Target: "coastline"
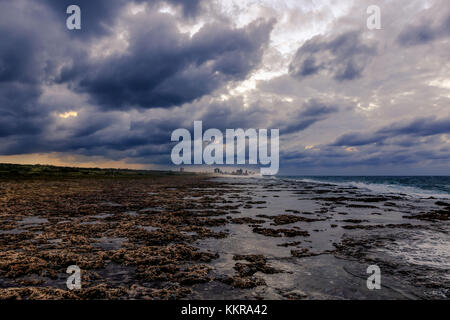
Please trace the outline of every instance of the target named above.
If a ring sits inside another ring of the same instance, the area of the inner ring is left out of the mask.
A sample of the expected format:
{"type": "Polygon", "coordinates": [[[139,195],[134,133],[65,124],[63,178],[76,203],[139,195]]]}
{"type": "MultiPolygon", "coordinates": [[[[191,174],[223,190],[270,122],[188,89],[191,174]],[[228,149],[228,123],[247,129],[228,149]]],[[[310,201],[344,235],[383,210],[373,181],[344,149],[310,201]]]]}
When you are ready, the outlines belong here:
{"type": "Polygon", "coordinates": [[[450,284],[448,263],[450,242],[448,217],[450,205],[444,200],[406,197],[401,195],[381,195],[356,188],[324,183],[278,179],[177,175],[163,175],[144,178],[47,180],[1,181],[1,197],[6,200],[1,210],[0,230],[0,298],[53,299],[407,299],[448,299],[450,284]],[[69,291],[66,287],[66,267],[74,263],[82,269],[82,290],[69,291]],[[369,291],[366,286],[366,267],[377,264],[382,272],[382,290],[369,291]]]}

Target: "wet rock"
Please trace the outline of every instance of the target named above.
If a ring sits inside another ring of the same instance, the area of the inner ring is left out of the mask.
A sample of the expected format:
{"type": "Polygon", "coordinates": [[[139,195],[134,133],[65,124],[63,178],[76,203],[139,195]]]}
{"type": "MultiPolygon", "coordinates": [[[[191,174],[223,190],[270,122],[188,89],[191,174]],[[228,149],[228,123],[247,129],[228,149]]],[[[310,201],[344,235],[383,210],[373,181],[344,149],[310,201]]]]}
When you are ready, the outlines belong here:
{"type": "Polygon", "coordinates": [[[206,265],[193,265],[195,266],[190,266],[179,272],[174,275],[175,280],[182,285],[190,285],[198,283],[203,283],[211,281],[212,279],[208,274],[212,268],[206,265]]]}
{"type": "Polygon", "coordinates": [[[31,300],[46,300],[50,299],[54,300],[67,299],[75,299],[78,297],[73,293],[65,290],[49,288],[29,287],[23,288],[0,288],[0,300],[25,300],[23,299],[31,300]]]}
{"type": "Polygon", "coordinates": [[[350,204],[345,207],[351,208],[372,209],[377,209],[378,207],[371,205],[366,205],[354,204],[350,204]]]}
{"type": "Polygon", "coordinates": [[[291,254],[292,256],[301,258],[305,257],[309,257],[319,255],[316,253],[314,253],[310,251],[306,248],[302,248],[302,249],[291,250],[291,254]]]}
{"type": "Polygon", "coordinates": [[[263,220],[259,219],[255,219],[248,217],[244,217],[242,218],[237,218],[231,219],[231,222],[237,224],[260,224],[266,222],[263,220]]]}
{"type": "Polygon", "coordinates": [[[272,274],[282,272],[268,265],[267,264],[267,260],[264,256],[260,255],[236,255],[232,258],[235,260],[244,260],[250,263],[236,263],[234,268],[238,273],[241,277],[251,276],[258,271],[267,274],[272,274]]]}
{"type": "Polygon", "coordinates": [[[437,221],[446,221],[450,220],[450,207],[445,208],[447,209],[439,210],[435,210],[428,213],[411,215],[407,216],[403,216],[403,218],[410,219],[415,219],[434,222],[437,221]]]}
{"type": "Polygon", "coordinates": [[[256,263],[260,263],[265,264],[267,260],[266,259],[263,255],[234,255],[233,258],[233,260],[245,260],[249,262],[256,263]]]}
{"type": "Polygon", "coordinates": [[[267,284],[266,283],[263,279],[253,276],[249,277],[233,276],[235,277],[228,277],[222,280],[223,283],[230,285],[235,288],[247,289],[254,288],[258,286],[262,286],[267,284]]]}
{"type": "Polygon", "coordinates": [[[344,219],[346,220],[342,220],[342,222],[350,223],[354,223],[357,224],[365,222],[369,222],[368,220],[354,219],[344,219]]]}
{"type": "Polygon", "coordinates": [[[258,270],[256,266],[252,264],[236,263],[234,267],[234,269],[238,272],[241,277],[250,276],[251,276],[257,272],[258,270]]]}
{"type": "Polygon", "coordinates": [[[191,289],[177,285],[170,285],[165,288],[151,288],[139,285],[140,284],[133,284],[127,291],[127,296],[133,299],[157,299],[172,300],[184,298],[192,292],[191,289]]]}
{"type": "Polygon", "coordinates": [[[420,229],[424,227],[419,225],[405,224],[387,224],[385,225],[348,225],[342,226],[342,228],[351,230],[352,229],[362,229],[369,230],[387,228],[394,229],[398,228],[409,229],[420,229]]]}
{"type": "Polygon", "coordinates": [[[302,243],[300,241],[296,241],[294,242],[289,242],[276,245],[282,247],[296,246],[302,243]]]}
{"type": "Polygon", "coordinates": [[[288,215],[282,214],[284,215],[273,216],[267,217],[273,220],[273,225],[280,225],[289,224],[297,222],[311,222],[322,221],[326,219],[318,219],[301,217],[301,216],[288,215]]]}
{"type": "Polygon", "coordinates": [[[294,290],[292,291],[291,291],[284,293],[281,294],[283,297],[289,300],[298,300],[305,299],[309,296],[307,294],[300,290],[294,290]]]}
{"type": "Polygon", "coordinates": [[[306,231],[291,229],[277,229],[267,228],[255,227],[254,229],[253,227],[253,232],[267,236],[272,237],[282,237],[280,236],[291,237],[302,236],[304,237],[309,236],[309,233],[306,231]]]}

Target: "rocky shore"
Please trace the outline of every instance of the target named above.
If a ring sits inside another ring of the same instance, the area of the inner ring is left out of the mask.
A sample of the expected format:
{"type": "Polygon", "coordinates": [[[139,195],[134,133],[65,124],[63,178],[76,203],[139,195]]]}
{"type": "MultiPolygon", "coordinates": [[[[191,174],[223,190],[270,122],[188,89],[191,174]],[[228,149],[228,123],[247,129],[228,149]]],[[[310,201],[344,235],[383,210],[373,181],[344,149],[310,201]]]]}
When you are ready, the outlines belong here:
{"type": "Polygon", "coordinates": [[[411,199],[404,195],[375,195],[353,188],[279,180],[242,178],[214,178],[206,176],[163,175],[137,178],[5,179],[0,182],[0,299],[305,299],[359,299],[448,298],[450,285],[448,253],[449,237],[449,202],[433,199],[411,199]],[[375,264],[382,268],[382,290],[371,291],[366,288],[366,267],[375,264]],[[80,290],[68,290],[66,268],[71,265],[79,266],[82,276],[80,290]]]}

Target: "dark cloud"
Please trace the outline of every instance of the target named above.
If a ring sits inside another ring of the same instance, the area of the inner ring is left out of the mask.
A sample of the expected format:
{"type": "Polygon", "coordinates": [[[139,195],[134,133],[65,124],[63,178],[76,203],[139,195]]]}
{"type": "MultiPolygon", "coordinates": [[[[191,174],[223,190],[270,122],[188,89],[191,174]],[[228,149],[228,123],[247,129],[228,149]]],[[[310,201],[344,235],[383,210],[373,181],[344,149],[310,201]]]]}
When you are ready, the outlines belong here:
{"type": "Polygon", "coordinates": [[[439,119],[433,118],[421,118],[405,124],[403,123],[395,123],[391,125],[378,130],[378,134],[401,135],[424,136],[429,136],[439,134],[450,133],[450,118],[439,119]]]}
{"type": "Polygon", "coordinates": [[[47,124],[49,115],[53,111],[49,107],[41,104],[39,100],[43,92],[43,85],[50,82],[55,71],[58,59],[64,56],[64,50],[57,43],[60,39],[58,35],[54,33],[48,22],[52,16],[49,12],[43,10],[39,3],[31,3],[20,1],[1,1],[0,6],[0,53],[0,137],[9,137],[15,135],[35,135],[44,131],[47,124]]]}
{"type": "MultiPolygon", "coordinates": [[[[179,105],[199,98],[231,81],[244,79],[259,63],[274,22],[260,20],[240,29],[234,28],[222,22],[206,26],[192,37],[187,34],[180,33],[176,26],[178,18],[151,10],[126,23],[130,28],[129,47],[126,54],[91,60],[89,53],[92,43],[107,38],[108,29],[119,17],[125,1],[48,1],[41,3],[19,0],[12,2],[0,2],[0,37],[5,41],[0,42],[0,153],[5,155],[35,152],[71,152],[84,155],[99,155],[115,157],[138,157],[153,151],[166,152],[170,143],[170,134],[175,128],[183,127],[187,119],[194,121],[182,113],[178,116],[168,112],[160,118],[150,119],[145,114],[142,120],[123,121],[124,114],[114,114],[105,109],[166,107],[179,105]],[[79,4],[82,8],[82,26],[90,31],[89,37],[83,36],[83,41],[74,41],[65,28],[65,7],[70,4],[79,4]],[[72,91],[84,93],[93,104],[88,107],[72,101],[72,97],[48,104],[42,101],[43,92],[55,84],[72,91]],[[57,115],[73,109],[79,111],[78,117],[63,120],[57,115]],[[62,11],[64,19],[54,19],[62,11]]],[[[171,0],[169,3],[182,7],[186,15],[192,15],[198,10],[200,2],[171,0]]],[[[199,111],[209,108],[207,104],[197,107],[199,111]]]]}
{"type": "Polygon", "coordinates": [[[37,86],[30,84],[25,84],[17,82],[12,82],[4,83],[0,82],[0,137],[7,137],[12,135],[35,134],[39,133],[43,130],[46,123],[46,117],[47,115],[37,108],[35,103],[41,93],[37,86]]]}
{"type": "MultiPolygon", "coordinates": [[[[272,73],[284,70],[290,58],[278,51],[279,31],[284,32],[285,25],[269,20],[258,20],[249,25],[236,28],[230,18],[208,3],[200,0],[135,0],[136,4],[147,4],[145,11],[134,15],[123,10],[130,2],[123,0],[48,0],[38,1],[24,0],[0,1],[0,126],[0,155],[56,152],[114,160],[129,159],[137,163],[170,164],[171,132],[178,128],[192,129],[194,120],[202,120],[204,129],[217,128],[223,132],[228,128],[279,128],[282,141],[280,160],[283,168],[331,168],[331,174],[338,168],[352,168],[356,166],[414,165],[429,161],[434,165],[448,166],[450,148],[445,137],[438,134],[449,134],[450,122],[442,105],[447,96],[445,89],[445,62],[441,63],[448,51],[443,40],[449,35],[450,18],[438,19],[429,23],[416,23],[410,28],[404,28],[406,18],[390,24],[393,31],[372,33],[373,42],[366,40],[361,32],[338,33],[334,30],[353,30],[356,24],[348,25],[340,22],[351,20],[349,15],[336,22],[335,29],[307,41],[298,49],[289,66],[289,73],[275,79],[261,81],[255,70],[272,73]],[[370,132],[350,132],[327,144],[341,128],[360,128],[376,114],[378,123],[384,123],[392,115],[401,120],[403,113],[412,118],[423,116],[411,122],[397,122],[370,132]],[[82,8],[82,31],[66,30],[66,7],[76,3],[82,8]],[[411,48],[397,55],[395,41],[405,46],[433,43],[430,59],[423,59],[423,53],[411,48]],[[255,89],[239,94],[231,90],[254,73],[255,89]],[[193,36],[181,30],[198,22],[208,22],[193,36]],[[360,110],[340,107],[353,103],[365,106],[373,102],[379,108],[360,110]],[[169,14],[157,11],[164,3],[176,11],[169,14]],[[433,101],[433,108],[416,108],[425,101],[433,101]],[[77,117],[61,117],[66,111],[78,111],[77,117]],[[317,81],[305,81],[301,88],[295,79],[312,78],[317,81]],[[122,45],[117,36],[122,30],[126,39],[122,45]],[[370,71],[370,76],[358,81],[345,81],[359,78],[370,71]],[[431,114],[441,115],[440,119],[423,117],[431,114]],[[407,64],[402,64],[403,53],[407,56],[407,64]],[[270,41],[273,28],[279,28],[270,41]],[[419,104],[409,104],[416,97],[419,104]],[[391,107],[404,108],[388,111],[391,107]],[[440,71],[432,68],[441,65],[440,71]]],[[[434,3],[428,17],[441,9],[434,3]]],[[[386,27],[391,18],[386,14],[386,27]]]]}
{"type": "MultiPolygon", "coordinates": [[[[59,27],[72,37],[86,37],[103,35],[111,32],[115,20],[127,4],[132,2],[125,0],[47,0],[41,1],[51,8],[55,16],[55,20],[60,22],[59,27]],[[69,15],[66,12],[67,7],[71,5],[77,5],[81,8],[82,25],[81,29],[75,32],[67,30],[65,22],[69,15]]],[[[134,3],[139,4],[147,4],[151,6],[158,5],[165,3],[181,9],[185,17],[194,17],[200,10],[202,0],[135,0],[134,3]]]]}
{"type": "Polygon", "coordinates": [[[115,18],[126,3],[126,0],[116,0],[112,1],[104,0],[97,0],[93,1],[87,0],[44,0],[43,3],[47,4],[55,16],[55,21],[59,21],[60,23],[54,25],[59,27],[61,31],[65,31],[68,35],[75,36],[84,36],[104,34],[110,31],[110,28],[115,18]],[[81,30],[73,31],[66,30],[66,20],[69,16],[66,12],[68,5],[78,5],[81,10],[81,30]]]}
{"type": "Polygon", "coordinates": [[[324,73],[331,76],[337,81],[352,80],[361,77],[364,69],[370,61],[371,57],[376,54],[376,47],[372,44],[365,43],[357,31],[345,33],[341,35],[333,37],[317,36],[309,40],[300,47],[294,57],[289,66],[289,72],[292,76],[300,79],[320,73],[324,73]]]}
{"type": "Polygon", "coordinates": [[[446,134],[450,133],[450,118],[443,119],[427,118],[420,118],[408,123],[394,123],[388,126],[386,126],[372,133],[349,133],[341,136],[331,145],[336,146],[360,146],[375,143],[383,143],[388,139],[404,135],[418,137],[425,137],[440,134],[446,134]]]}
{"type": "Polygon", "coordinates": [[[304,130],[319,121],[326,119],[330,114],[338,112],[339,109],[335,106],[330,106],[315,100],[311,100],[305,104],[304,108],[299,111],[294,117],[290,117],[285,123],[280,123],[280,134],[289,134],[304,130]]]}
{"type": "MultiPolygon", "coordinates": [[[[122,154],[129,158],[142,157],[154,151],[158,154],[169,150],[173,144],[170,140],[171,133],[178,128],[186,128],[193,134],[193,121],[198,120],[203,120],[203,130],[210,128],[216,128],[225,133],[225,129],[244,128],[242,129],[257,128],[280,129],[281,136],[301,131],[337,112],[338,108],[312,100],[295,110],[290,110],[288,119],[282,118],[276,109],[255,105],[243,109],[240,103],[240,98],[232,101],[210,104],[208,108],[204,108],[202,101],[177,110],[165,110],[158,118],[154,118],[142,115],[144,119],[131,120],[128,125],[121,123],[120,113],[115,115],[100,113],[74,118],[67,124],[58,127],[52,140],[41,138],[35,150],[41,152],[55,151],[62,152],[75,152],[79,154],[88,155],[122,154]]],[[[14,148],[15,152],[19,148],[15,144],[14,148]]],[[[171,160],[163,157],[161,159],[171,160]]]]}
{"type": "Polygon", "coordinates": [[[310,100],[296,108],[281,103],[274,109],[272,105],[268,106],[261,104],[255,104],[243,109],[242,106],[243,102],[239,100],[228,102],[211,104],[209,108],[196,119],[192,120],[198,120],[202,119],[205,127],[210,128],[217,128],[223,131],[226,129],[237,128],[255,128],[280,129],[280,136],[291,134],[304,130],[316,123],[327,118],[332,114],[338,112],[338,107],[314,100],[310,100]]]}
{"type": "Polygon", "coordinates": [[[201,6],[202,0],[167,0],[168,3],[178,6],[181,6],[183,11],[184,15],[188,17],[192,17],[198,14],[201,9],[201,6]]]}
{"type": "Polygon", "coordinates": [[[433,25],[433,21],[427,21],[419,25],[410,25],[406,27],[400,34],[396,40],[403,46],[410,46],[426,44],[439,39],[450,37],[450,15],[448,15],[439,23],[435,26],[433,25]]]}
{"type": "Polygon", "coordinates": [[[392,174],[396,175],[409,174],[416,174],[418,168],[423,167],[425,169],[429,167],[429,161],[434,161],[434,164],[438,170],[433,172],[442,172],[442,168],[447,168],[444,172],[448,172],[448,161],[450,154],[450,149],[440,150],[424,147],[420,149],[407,147],[406,148],[382,149],[379,146],[367,149],[362,152],[349,152],[341,147],[322,146],[314,150],[297,151],[280,154],[280,161],[283,165],[282,168],[286,171],[293,170],[298,172],[304,170],[305,174],[342,174],[353,175],[361,173],[366,174],[369,169],[371,174],[392,174]]]}
{"type": "Polygon", "coordinates": [[[114,55],[103,60],[90,62],[80,61],[62,71],[60,83],[69,82],[75,90],[89,94],[93,101],[106,109],[147,108],[170,107],[192,101],[212,92],[229,81],[242,80],[259,64],[274,22],[259,20],[242,29],[234,29],[224,25],[217,24],[205,26],[191,38],[186,34],[181,34],[169,16],[155,13],[152,17],[145,16],[136,21],[130,36],[130,45],[126,54],[118,56],[114,55]]]}
{"type": "Polygon", "coordinates": [[[359,133],[349,133],[341,136],[332,144],[335,146],[358,146],[365,145],[373,143],[379,143],[383,141],[388,137],[386,136],[365,134],[359,133]]]}

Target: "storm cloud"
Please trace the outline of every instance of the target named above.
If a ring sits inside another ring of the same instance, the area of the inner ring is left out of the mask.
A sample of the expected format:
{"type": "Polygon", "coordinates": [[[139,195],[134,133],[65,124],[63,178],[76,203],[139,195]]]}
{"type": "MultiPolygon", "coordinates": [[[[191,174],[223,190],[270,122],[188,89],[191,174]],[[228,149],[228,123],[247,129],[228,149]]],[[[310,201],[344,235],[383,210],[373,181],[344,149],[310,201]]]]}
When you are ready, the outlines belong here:
{"type": "Polygon", "coordinates": [[[421,118],[407,123],[394,123],[379,129],[372,133],[351,133],[345,134],[338,138],[332,145],[337,146],[358,146],[376,143],[381,143],[390,138],[395,138],[400,136],[425,137],[442,134],[450,134],[450,118],[445,119],[427,118],[421,118]]]}
{"type": "Polygon", "coordinates": [[[299,78],[307,77],[322,72],[329,75],[338,81],[351,80],[361,77],[364,69],[372,56],[376,54],[376,45],[363,43],[359,33],[351,31],[335,37],[329,38],[321,36],[317,36],[303,44],[297,51],[289,67],[289,73],[293,76],[299,78]]]}
{"type": "Polygon", "coordinates": [[[267,43],[273,22],[260,20],[253,22],[245,28],[235,29],[219,24],[205,26],[191,38],[188,34],[180,34],[171,18],[161,14],[157,14],[150,17],[135,18],[130,33],[128,51],[122,55],[113,55],[100,61],[78,61],[70,67],[62,69],[60,83],[68,82],[76,91],[88,93],[94,102],[108,109],[145,108],[170,107],[192,101],[212,92],[230,81],[242,80],[260,63],[263,50],[267,43]]]}
{"type": "Polygon", "coordinates": [[[428,173],[449,174],[450,144],[450,66],[448,62],[450,47],[450,8],[447,0],[375,1],[381,10],[382,29],[367,30],[365,13],[372,0],[306,3],[301,1],[261,2],[243,0],[217,1],[146,0],[124,1],[17,0],[0,2],[0,160],[8,160],[6,156],[55,153],[54,157],[121,161],[165,168],[170,167],[171,132],[178,128],[192,129],[194,120],[202,120],[204,129],[263,128],[280,128],[280,173],[321,174],[428,173]],[[81,30],[66,29],[67,5],[79,4],[82,14],[81,30]]]}
{"type": "Polygon", "coordinates": [[[398,37],[398,41],[401,45],[406,46],[411,46],[425,44],[441,39],[445,38],[450,37],[450,14],[436,24],[431,21],[427,21],[418,25],[410,25],[406,27],[398,37]]]}

